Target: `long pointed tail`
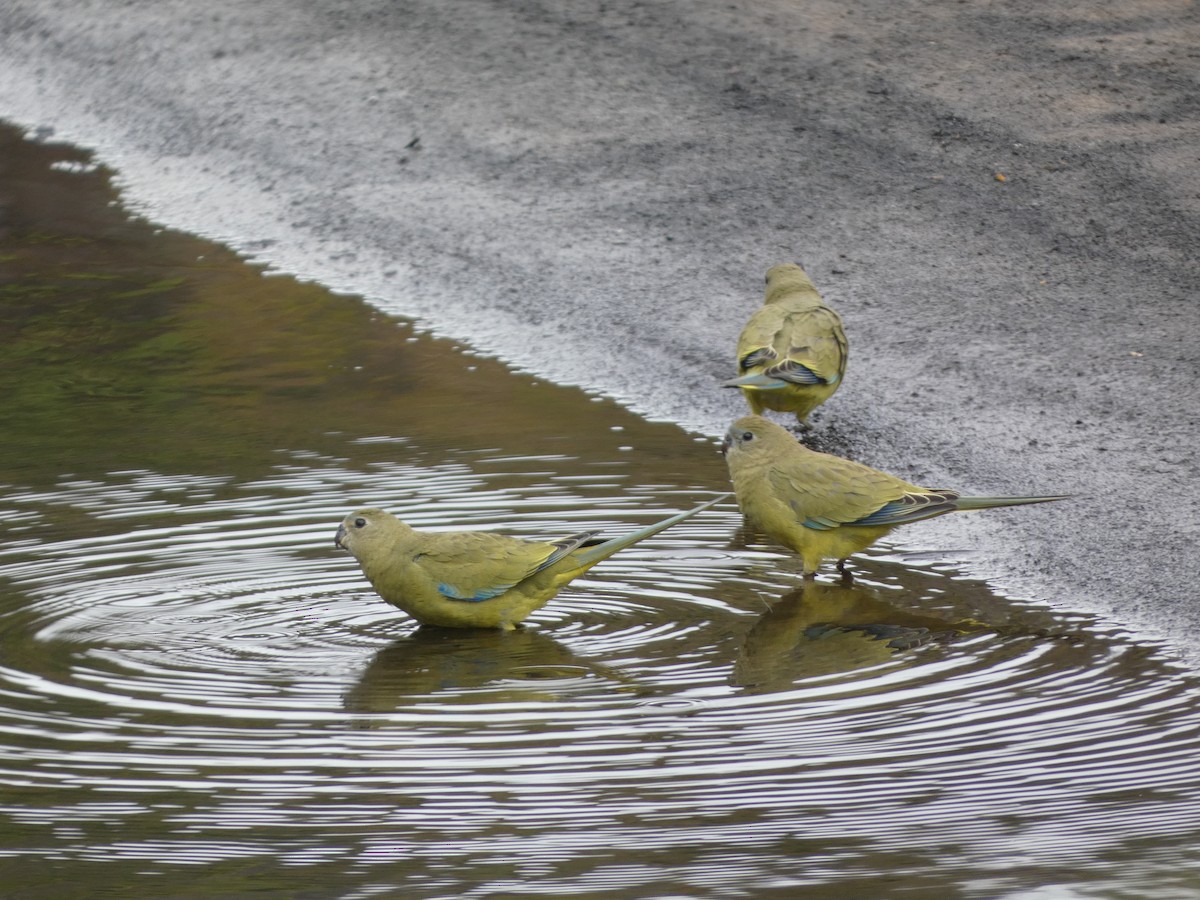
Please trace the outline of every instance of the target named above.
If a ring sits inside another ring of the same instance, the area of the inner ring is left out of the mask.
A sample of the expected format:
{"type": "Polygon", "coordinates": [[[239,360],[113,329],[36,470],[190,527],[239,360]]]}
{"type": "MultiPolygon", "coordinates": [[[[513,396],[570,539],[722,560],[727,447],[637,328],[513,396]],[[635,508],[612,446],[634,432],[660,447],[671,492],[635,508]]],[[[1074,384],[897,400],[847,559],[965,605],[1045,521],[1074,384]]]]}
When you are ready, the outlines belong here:
{"type": "Polygon", "coordinates": [[[1069,499],[1069,495],[1053,495],[1049,496],[975,497],[959,497],[954,502],[954,507],[959,510],[970,510],[1051,502],[1069,499]]]}
{"type": "Polygon", "coordinates": [[[641,541],[733,496],[733,493],[726,493],[687,511],[672,516],[625,535],[613,538],[593,546],[583,548],[571,555],[572,562],[581,568],[587,568],[603,560],[622,549],[641,541]]]}
{"type": "Polygon", "coordinates": [[[755,390],[779,390],[789,386],[789,382],[781,379],[762,374],[756,374],[742,377],[722,383],[723,387],[741,388],[755,390]]]}

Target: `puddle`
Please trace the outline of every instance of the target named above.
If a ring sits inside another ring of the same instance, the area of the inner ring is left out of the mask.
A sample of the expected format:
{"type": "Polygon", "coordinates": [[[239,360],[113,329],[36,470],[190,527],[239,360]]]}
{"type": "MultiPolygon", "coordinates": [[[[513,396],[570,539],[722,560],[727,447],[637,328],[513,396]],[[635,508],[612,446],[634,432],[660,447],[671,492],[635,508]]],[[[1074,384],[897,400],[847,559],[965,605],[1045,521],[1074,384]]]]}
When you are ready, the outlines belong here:
{"type": "Polygon", "coordinates": [[[33,896],[134,895],[720,897],[807,896],[1176,896],[1200,893],[1200,692],[1194,676],[1155,648],[1091,618],[999,596],[941,563],[893,547],[863,557],[855,588],[798,582],[798,562],[745,534],[732,505],[713,508],[597,566],[511,634],[422,630],[376,597],[332,535],[347,510],[370,502],[422,528],[485,528],[535,538],[595,527],[616,534],[729,489],[716,446],[574,390],[543,384],[381,315],[359,301],[250,267],[222,248],[125,218],[104,173],[74,148],[31,144],[0,131],[3,294],[0,619],[0,880],[33,896]]]}

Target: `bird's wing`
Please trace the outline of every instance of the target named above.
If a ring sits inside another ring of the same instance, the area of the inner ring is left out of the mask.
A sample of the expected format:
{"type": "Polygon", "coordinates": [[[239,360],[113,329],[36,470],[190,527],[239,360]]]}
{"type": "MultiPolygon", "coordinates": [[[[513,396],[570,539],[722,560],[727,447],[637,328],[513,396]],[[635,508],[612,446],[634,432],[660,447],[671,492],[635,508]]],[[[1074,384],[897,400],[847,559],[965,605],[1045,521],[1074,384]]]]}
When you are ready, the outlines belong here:
{"type": "Polygon", "coordinates": [[[466,532],[453,534],[429,534],[413,561],[430,577],[439,593],[449,599],[472,602],[479,602],[501,595],[522,581],[556,562],[594,537],[591,533],[576,534],[553,542],[531,542],[495,534],[466,532]]]}
{"type": "Polygon", "coordinates": [[[826,306],[793,311],[785,318],[774,345],[781,361],[767,368],[766,374],[800,384],[836,384],[844,374],[848,351],[848,342],[839,316],[826,306]]]}
{"type": "Polygon", "coordinates": [[[749,348],[745,354],[739,356],[739,367],[744,373],[754,369],[768,366],[777,360],[778,356],[773,348],[769,346],[758,346],[749,348]]]}
{"type": "Polygon", "coordinates": [[[866,526],[879,525],[892,526],[929,518],[949,512],[957,508],[958,492],[945,490],[917,491],[906,492],[901,498],[885,504],[869,515],[857,520],[852,524],[866,526]]]}
{"type": "Polygon", "coordinates": [[[780,359],[775,343],[786,317],[786,311],[776,306],[764,306],[755,311],[740,333],[737,345],[737,357],[739,370],[745,374],[772,364],[780,359]]]}
{"type": "Polygon", "coordinates": [[[738,365],[743,373],[761,372],[764,376],[794,384],[836,384],[845,372],[848,346],[840,318],[830,308],[822,306],[791,310],[780,304],[761,308],[746,325],[738,341],[738,365]]]}
{"type": "Polygon", "coordinates": [[[893,525],[909,519],[890,520],[885,510],[897,503],[903,503],[908,495],[920,489],[888,474],[855,462],[823,454],[808,454],[803,457],[786,461],[773,467],[768,475],[774,495],[789,506],[797,521],[804,526],[816,530],[827,530],[845,525],[893,525]]]}

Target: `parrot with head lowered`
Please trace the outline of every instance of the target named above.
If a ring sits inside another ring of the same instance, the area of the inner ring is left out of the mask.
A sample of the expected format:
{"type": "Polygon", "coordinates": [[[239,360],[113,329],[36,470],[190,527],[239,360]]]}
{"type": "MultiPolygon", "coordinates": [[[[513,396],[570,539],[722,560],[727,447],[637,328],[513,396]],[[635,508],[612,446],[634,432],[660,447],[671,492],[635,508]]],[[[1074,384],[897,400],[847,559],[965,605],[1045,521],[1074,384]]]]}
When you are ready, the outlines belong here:
{"type": "Polygon", "coordinates": [[[880,540],[897,526],[957,511],[1048,502],[1067,498],[1063,496],[966,497],[954,490],[926,489],[860,463],[811,450],[796,441],[786,429],[760,416],[746,416],[736,420],[726,433],[722,446],[742,513],[774,540],[797,552],[802,558],[804,578],[812,579],[825,559],[835,559],[846,581],[852,577],[844,565],[848,557],[880,540]]]}
{"type": "Polygon", "coordinates": [[[767,273],[764,305],[752,315],[739,336],[736,353],[740,376],[722,386],[740,388],[754,414],[761,414],[765,409],[793,413],[803,426],[812,411],[831,397],[841,384],[848,361],[848,343],[840,316],[827,306],[803,268],[795,264],[774,265],[767,273]]]}
{"type": "Polygon", "coordinates": [[[689,510],[672,516],[625,535],[602,541],[595,532],[578,533],[551,542],[536,542],[485,532],[418,532],[384,510],[369,508],[350,513],[338,527],[334,544],[355,556],[368,580],[382,598],[424,624],[447,627],[511,629],[554,597],[566,584],[606,558],[730,497],[725,494],[689,510]]]}

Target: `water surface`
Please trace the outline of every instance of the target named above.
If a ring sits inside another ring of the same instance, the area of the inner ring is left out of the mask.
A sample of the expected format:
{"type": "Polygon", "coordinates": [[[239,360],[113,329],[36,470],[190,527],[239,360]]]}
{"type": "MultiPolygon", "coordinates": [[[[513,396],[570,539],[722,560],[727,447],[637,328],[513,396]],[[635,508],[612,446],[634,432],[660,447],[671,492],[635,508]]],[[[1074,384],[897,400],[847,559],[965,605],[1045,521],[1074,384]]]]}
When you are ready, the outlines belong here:
{"type": "Polygon", "coordinates": [[[338,520],[357,504],[383,505],[419,528],[487,528],[549,538],[587,526],[616,534],[729,489],[713,444],[576,391],[537,382],[373,311],[367,304],[249,266],[220,247],[127,218],[104,173],[71,147],[37,145],[0,132],[2,305],[0,495],[0,881],[21,896],[651,897],[1042,896],[1200,896],[1200,698],[1195,675],[1116,626],[1046,604],[1003,597],[953,571],[951,558],[890,547],[862,558],[857,585],[800,584],[798,562],[743,531],[733,506],[721,505],[603,563],[511,634],[423,630],[375,597],[350,558],[331,545],[338,520]]]}

